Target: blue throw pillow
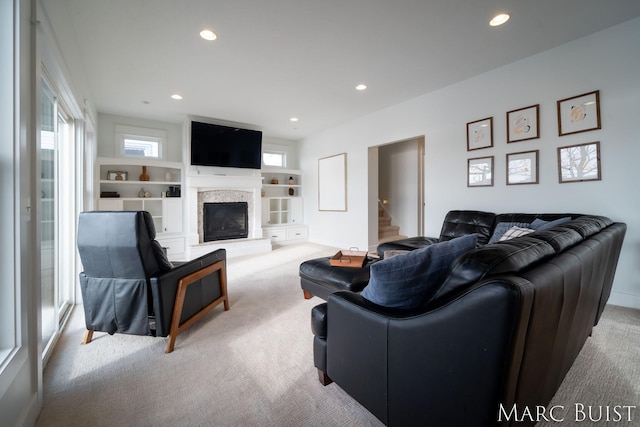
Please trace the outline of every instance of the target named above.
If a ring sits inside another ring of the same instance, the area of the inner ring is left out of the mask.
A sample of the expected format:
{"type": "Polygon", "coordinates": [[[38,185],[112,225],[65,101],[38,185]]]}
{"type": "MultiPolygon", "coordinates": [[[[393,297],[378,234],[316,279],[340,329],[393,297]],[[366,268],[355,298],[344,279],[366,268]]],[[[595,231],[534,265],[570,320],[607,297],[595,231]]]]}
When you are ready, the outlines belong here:
{"type": "Polygon", "coordinates": [[[368,284],[361,293],[364,298],[376,304],[387,307],[394,307],[408,309],[419,307],[436,293],[450,272],[452,262],[459,256],[475,248],[477,240],[477,234],[472,234],[435,244],[400,255],[374,263],[370,268],[370,279],[368,284]]]}
{"type": "Polygon", "coordinates": [[[551,221],[545,221],[540,219],[536,219],[531,223],[530,227],[538,231],[546,230],[561,224],[571,221],[571,217],[564,217],[551,221]]]}

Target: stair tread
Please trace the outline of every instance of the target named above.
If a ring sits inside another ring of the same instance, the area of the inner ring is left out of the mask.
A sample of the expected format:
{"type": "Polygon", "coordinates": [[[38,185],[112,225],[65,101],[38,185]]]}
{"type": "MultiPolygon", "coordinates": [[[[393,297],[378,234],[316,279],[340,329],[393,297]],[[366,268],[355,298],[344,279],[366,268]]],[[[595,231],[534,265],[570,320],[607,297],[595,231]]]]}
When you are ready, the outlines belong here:
{"type": "Polygon", "coordinates": [[[378,244],[380,244],[398,240],[405,239],[409,237],[402,235],[396,235],[394,236],[389,236],[379,237],[378,242],[378,244]]]}

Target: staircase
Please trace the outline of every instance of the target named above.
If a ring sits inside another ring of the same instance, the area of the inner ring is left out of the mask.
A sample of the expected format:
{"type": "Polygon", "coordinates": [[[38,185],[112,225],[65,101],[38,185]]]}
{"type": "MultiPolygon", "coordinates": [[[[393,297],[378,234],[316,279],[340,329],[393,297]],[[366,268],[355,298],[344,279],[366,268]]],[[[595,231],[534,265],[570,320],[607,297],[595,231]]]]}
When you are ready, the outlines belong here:
{"type": "Polygon", "coordinates": [[[378,243],[382,243],[406,238],[407,237],[399,234],[400,227],[398,226],[391,225],[391,217],[387,215],[387,214],[382,206],[379,206],[378,213],[378,243]]]}

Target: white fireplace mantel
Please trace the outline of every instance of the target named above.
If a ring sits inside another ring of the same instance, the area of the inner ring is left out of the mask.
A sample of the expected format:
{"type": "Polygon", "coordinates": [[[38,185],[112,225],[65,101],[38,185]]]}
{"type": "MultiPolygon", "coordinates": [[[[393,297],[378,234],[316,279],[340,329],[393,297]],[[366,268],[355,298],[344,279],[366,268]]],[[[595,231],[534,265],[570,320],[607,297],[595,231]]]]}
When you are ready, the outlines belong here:
{"type": "Polygon", "coordinates": [[[260,193],[263,178],[260,176],[247,176],[241,175],[237,176],[231,175],[207,175],[197,174],[195,175],[187,175],[187,187],[197,189],[197,191],[204,191],[225,189],[244,190],[250,189],[253,190],[257,189],[260,193]]]}
{"type": "Polygon", "coordinates": [[[229,253],[240,252],[235,255],[253,253],[271,250],[270,240],[262,237],[261,214],[261,207],[262,175],[254,175],[207,174],[196,171],[188,171],[186,178],[184,195],[186,204],[188,240],[188,251],[192,258],[215,247],[225,247],[229,253]],[[210,191],[238,191],[250,193],[253,208],[249,214],[250,221],[249,239],[227,240],[216,242],[208,242],[201,244],[198,227],[198,193],[210,191]]]}

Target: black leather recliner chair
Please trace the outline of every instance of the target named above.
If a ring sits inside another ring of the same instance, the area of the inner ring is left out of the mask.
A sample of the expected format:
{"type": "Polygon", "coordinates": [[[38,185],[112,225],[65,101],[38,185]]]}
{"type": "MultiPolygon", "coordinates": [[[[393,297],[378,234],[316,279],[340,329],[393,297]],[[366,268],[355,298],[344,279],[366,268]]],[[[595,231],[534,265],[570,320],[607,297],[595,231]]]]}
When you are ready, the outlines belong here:
{"type": "Polygon", "coordinates": [[[145,211],[93,211],[81,213],[79,217],[77,245],[84,270],[80,275],[80,283],[84,306],[86,329],[83,344],[90,343],[94,331],[169,337],[166,353],[172,353],[177,335],[213,308],[223,302],[225,312],[230,308],[226,286],[226,250],[219,249],[191,261],[174,266],[169,261],[159,243],[155,239],[155,227],[151,215],[145,211]]]}

